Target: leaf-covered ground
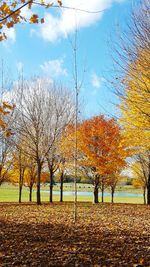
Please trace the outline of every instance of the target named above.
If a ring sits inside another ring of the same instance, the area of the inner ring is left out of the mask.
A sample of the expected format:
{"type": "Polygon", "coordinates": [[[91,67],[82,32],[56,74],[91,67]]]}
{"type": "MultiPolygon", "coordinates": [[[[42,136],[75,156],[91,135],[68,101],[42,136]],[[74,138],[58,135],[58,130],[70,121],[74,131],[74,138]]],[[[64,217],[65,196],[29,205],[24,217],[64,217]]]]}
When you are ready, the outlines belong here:
{"type": "Polygon", "coordinates": [[[78,219],[75,224],[73,220],[73,203],[57,204],[44,204],[40,206],[24,204],[10,204],[0,204],[0,266],[6,267],[17,266],[35,266],[39,267],[58,266],[96,266],[94,267],[103,266],[128,266],[150,266],[150,208],[143,205],[107,204],[103,204],[93,205],[89,203],[78,203],[78,219]]]}

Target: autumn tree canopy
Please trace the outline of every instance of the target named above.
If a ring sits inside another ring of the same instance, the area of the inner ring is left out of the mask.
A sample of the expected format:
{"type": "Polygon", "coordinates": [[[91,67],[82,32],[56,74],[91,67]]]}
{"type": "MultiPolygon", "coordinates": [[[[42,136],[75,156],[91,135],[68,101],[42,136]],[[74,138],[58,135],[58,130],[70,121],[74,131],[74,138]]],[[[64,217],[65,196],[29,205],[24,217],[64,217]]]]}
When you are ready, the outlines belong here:
{"type": "Polygon", "coordinates": [[[140,148],[140,150],[148,151],[150,148],[150,90],[149,92],[150,84],[150,50],[146,48],[139,51],[139,54],[136,60],[133,61],[129,66],[128,73],[124,80],[125,88],[126,88],[125,95],[120,106],[122,114],[121,122],[128,137],[132,146],[140,148]]]}
{"type": "Polygon", "coordinates": [[[149,89],[150,85],[150,33],[149,26],[150,14],[149,10],[150,0],[143,0],[138,3],[132,12],[130,21],[127,24],[126,28],[122,32],[118,39],[117,45],[115,46],[113,51],[114,55],[114,60],[116,68],[115,71],[115,75],[113,81],[113,86],[115,90],[121,101],[120,108],[122,117],[120,121],[124,129],[124,132],[129,141],[130,145],[135,149],[135,154],[140,152],[138,150],[146,151],[150,149],[150,93],[149,89]]]}
{"type": "MultiPolygon", "coordinates": [[[[103,193],[106,185],[106,181],[111,175],[111,178],[114,177],[116,172],[120,172],[126,165],[126,159],[128,155],[128,151],[126,143],[122,136],[121,137],[120,129],[115,120],[111,119],[107,119],[100,115],[84,121],[78,125],[78,130],[77,134],[78,138],[78,172],[83,171],[86,176],[90,177],[93,182],[95,188],[94,192],[95,198],[95,202],[98,202],[98,188],[100,187],[103,193]]],[[[66,139],[66,143],[68,140],[68,147],[63,151],[66,151],[66,160],[69,150],[70,157],[68,162],[70,162],[70,159],[74,160],[74,145],[75,141],[74,136],[74,130],[71,125],[68,129],[68,134],[66,139]]]]}
{"type": "Polygon", "coordinates": [[[122,116],[120,121],[124,129],[124,132],[128,138],[130,145],[131,146],[145,151],[150,149],[149,145],[150,143],[150,93],[149,89],[150,85],[150,33],[149,26],[150,14],[149,10],[150,0],[143,0],[136,4],[132,12],[131,17],[126,26],[122,31],[118,38],[118,42],[114,45],[112,53],[114,58],[115,74],[112,81],[115,92],[119,97],[121,101],[120,108],[122,116]]]}
{"type": "Polygon", "coordinates": [[[119,70],[122,75],[121,77],[116,77],[118,85],[117,92],[120,97],[121,101],[120,107],[122,116],[120,121],[122,125],[124,130],[124,134],[128,140],[130,147],[132,147],[136,156],[142,153],[146,153],[148,162],[149,170],[148,175],[147,198],[148,205],[150,202],[150,89],[149,91],[150,85],[150,30],[149,26],[150,16],[149,8],[150,0],[143,0],[137,8],[133,12],[131,21],[127,28],[127,31],[123,33],[119,44],[119,48],[116,49],[118,61],[116,62],[119,70]]]}
{"type": "MultiPolygon", "coordinates": [[[[119,174],[126,165],[126,158],[129,156],[130,152],[127,146],[126,140],[122,137],[120,128],[117,123],[114,119],[108,119],[101,115],[83,121],[78,124],[77,131],[78,144],[77,149],[77,170],[78,174],[87,177],[94,185],[96,191],[97,189],[96,197],[98,197],[98,189],[99,187],[103,193],[106,186],[111,186],[114,194],[115,187],[117,183],[119,178],[119,174]]],[[[68,173],[74,174],[75,147],[75,128],[73,124],[69,124],[65,129],[62,136],[61,141],[61,148],[60,150],[65,160],[65,164],[68,173]]]]}
{"type": "Polygon", "coordinates": [[[111,174],[118,170],[122,169],[125,165],[125,160],[128,154],[126,144],[120,133],[120,129],[115,120],[111,119],[107,119],[102,116],[97,116],[85,121],[80,125],[79,130],[79,136],[80,140],[79,145],[79,150],[81,150],[84,156],[81,162],[88,166],[95,167],[98,174],[102,175],[106,175],[111,174]]]}

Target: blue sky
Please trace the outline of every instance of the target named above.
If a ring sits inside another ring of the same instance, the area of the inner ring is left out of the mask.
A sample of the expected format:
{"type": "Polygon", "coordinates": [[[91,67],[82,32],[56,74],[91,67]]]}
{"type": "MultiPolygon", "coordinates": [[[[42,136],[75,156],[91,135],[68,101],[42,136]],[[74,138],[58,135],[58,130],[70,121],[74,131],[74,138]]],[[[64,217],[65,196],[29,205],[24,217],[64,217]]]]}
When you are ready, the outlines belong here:
{"type": "Polygon", "coordinates": [[[39,75],[62,83],[70,88],[74,88],[72,75],[73,71],[72,65],[73,61],[73,53],[70,42],[73,41],[75,28],[77,28],[78,41],[77,46],[78,48],[77,53],[79,80],[81,80],[85,69],[83,84],[80,90],[81,110],[83,117],[89,117],[101,113],[112,114],[117,115],[116,107],[113,103],[117,102],[116,96],[112,92],[107,80],[110,78],[113,69],[110,45],[110,35],[116,42],[116,29],[119,24],[121,28],[125,27],[131,10],[131,0],[64,0],[63,5],[80,8],[93,11],[98,10],[105,10],[98,14],[92,14],[68,10],[40,9],[36,6],[31,10],[24,9],[22,12],[27,18],[33,13],[38,12],[45,19],[45,23],[41,25],[33,25],[29,24],[19,25],[12,29],[8,33],[8,40],[0,43],[0,58],[4,60],[4,64],[9,66],[10,75],[13,80],[17,79],[18,72],[23,68],[24,75],[27,79],[34,75],[39,75]]]}

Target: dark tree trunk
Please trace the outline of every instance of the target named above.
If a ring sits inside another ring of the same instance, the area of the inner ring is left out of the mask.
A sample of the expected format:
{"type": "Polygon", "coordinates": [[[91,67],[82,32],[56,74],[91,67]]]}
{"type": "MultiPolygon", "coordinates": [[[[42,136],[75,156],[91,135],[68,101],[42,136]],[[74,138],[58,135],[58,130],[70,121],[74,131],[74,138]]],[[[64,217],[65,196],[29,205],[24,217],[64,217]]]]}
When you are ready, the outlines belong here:
{"type": "Polygon", "coordinates": [[[147,204],[150,205],[150,154],[149,156],[148,169],[148,177],[147,190],[147,204]]]}
{"type": "Polygon", "coordinates": [[[148,178],[149,182],[148,180],[147,194],[147,204],[150,205],[150,173],[148,178]]]}
{"type": "Polygon", "coordinates": [[[20,149],[19,154],[19,203],[21,203],[22,197],[22,190],[23,184],[24,170],[22,166],[22,160],[21,162],[22,158],[21,156],[22,154],[20,149]]]}
{"type": "Polygon", "coordinates": [[[50,184],[50,197],[49,201],[52,202],[53,202],[53,186],[54,185],[50,184]]]}
{"type": "Polygon", "coordinates": [[[50,195],[49,202],[52,203],[53,201],[53,171],[51,167],[50,172],[50,195]]]}
{"type": "Polygon", "coordinates": [[[23,184],[19,185],[19,203],[21,203],[22,193],[22,185],[23,184]]]}
{"type": "Polygon", "coordinates": [[[30,186],[29,191],[29,202],[32,202],[32,190],[33,186],[30,186]]]}
{"type": "Polygon", "coordinates": [[[37,168],[38,167],[37,182],[37,205],[41,205],[41,201],[40,188],[41,173],[41,164],[39,160],[38,159],[37,166],[38,164],[37,168]]]}
{"type": "Polygon", "coordinates": [[[62,171],[60,178],[60,202],[63,202],[63,182],[64,178],[64,174],[62,171]]]}
{"type": "Polygon", "coordinates": [[[22,169],[20,165],[20,169],[19,172],[20,170],[19,179],[19,203],[21,203],[22,199],[22,191],[23,183],[23,179],[24,171],[22,174],[22,169]]]}
{"type": "Polygon", "coordinates": [[[97,175],[95,176],[94,187],[94,198],[93,202],[96,203],[100,202],[99,201],[98,198],[98,194],[99,180],[99,176],[97,175]]]}
{"type": "Polygon", "coordinates": [[[94,203],[98,203],[99,202],[98,199],[98,184],[95,184],[94,191],[94,203]]]}
{"type": "Polygon", "coordinates": [[[4,181],[4,177],[2,175],[2,169],[0,167],[0,187],[4,181]]]}
{"type": "Polygon", "coordinates": [[[101,191],[102,195],[101,200],[102,204],[104,201],[104,186],[102,185],[101,191]]]}
{"type": "Polygon", "coordinates": [[[115,192],[114,188],[111,188],[111,203],[114,203],[114,190],[115,192]]]}

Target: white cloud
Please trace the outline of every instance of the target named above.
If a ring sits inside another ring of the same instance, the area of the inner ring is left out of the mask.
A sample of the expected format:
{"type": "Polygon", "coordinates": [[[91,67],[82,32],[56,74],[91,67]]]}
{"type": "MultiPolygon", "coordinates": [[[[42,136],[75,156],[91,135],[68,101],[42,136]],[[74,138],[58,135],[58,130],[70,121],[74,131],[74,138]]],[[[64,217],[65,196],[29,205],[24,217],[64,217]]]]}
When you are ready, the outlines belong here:
{"type": "Polygon", "coordinates": [[[115,2],[121,2],[126,0],[91,0],[87,1],[83,0],[63,0],[63,6],[66,6],[74,8],[86,10],[93,11],[101,10],[103,12],[97,13],[91,13],[68,9],[61,9],[61,13],[57,14],[57,16],[52,15],[46,11],[45,16],[45,23],[41,25],[40,26],[40,33],[39,33],[42,38],[50,42],[54,42],[55,41],[59,38],[61,37],[65,37],[70,33],[74,31],[77,26],[78,29],[84,27],[88,27],[100,20],[105,10],[111,7],[111,5],[115,2]]]}
{"type": "Polygon", "coordinates": [[[96,73],[93,73],[91,76],[91,80],[92,86],[96,88],[100,88],[101,84],[101,80],[102,81],[100,77],[98,77],[96,73]]]}
{"type": "Polygon", "coordinates": [[[66,68],[63,67],[64,61],[63,59],[57,59],[53,60],[46,61],[41,65],[40,66],[40,67],[44,73],[49,75],[51,77],[66,76],[67,76],[67,72],[66,68]]]}
{"type": "Polygon", "coordinates": [[[98,90],[102,85],[102,84],[106,82],[106,80],[102,77],[98,76],[94,71],[91,75],[91,83],[93,88],[92,93],[94,95],[96,95],[97,94],[98,90]]]}

